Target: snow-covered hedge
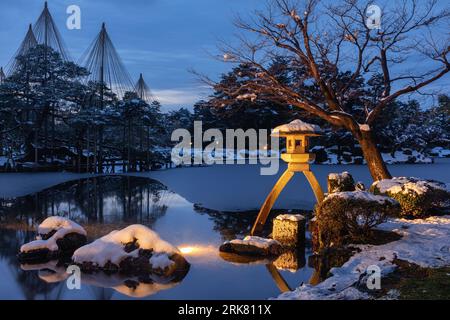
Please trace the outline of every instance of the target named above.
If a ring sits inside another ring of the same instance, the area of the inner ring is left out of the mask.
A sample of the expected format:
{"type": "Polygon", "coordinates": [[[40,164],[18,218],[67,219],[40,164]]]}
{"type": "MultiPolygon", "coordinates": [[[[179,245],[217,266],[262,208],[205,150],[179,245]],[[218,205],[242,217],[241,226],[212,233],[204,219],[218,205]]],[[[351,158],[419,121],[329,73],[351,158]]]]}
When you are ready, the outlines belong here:
{"type": "Polygon", "coordinates": [[[112,272],[120,272],[128,274],[154,273],[166,276],[170,276],[176,273],[186,271],[189,266],[188,262],[182,257],[178,249],[160,238],[157,233],[142,225],[131,225],[121,230],[112,232],[97,240],[92,243],[82,247],[75,251],[72,258],[75,263],[81,266],[82,271],[91,271],[102,270],[112,272]]]}
{"type": "Polygon", "coordinates": [[[370,190],[374,193],[389,196],[397,200],[400,204],[402,209],[401,216],[410,217],[425,217],[431,215],[431,210],[449,206],[450,204],[450,194],[446,189],[446,185],[441,182],[429,180],[422,180],[411,177],[396,177],[394,178],[381,180],[373,183],[370,190]]]}
{"type": "Polygon", "coordinates": [[[325,247],[338,246],[350,242],[354,242],[367,241],[372,235],[371,229],[386,220],[388,216],[397,216],[400,210],[400,206],[397,201],[389,197],[377,195],[364,191],[355,191],[351,192],[338,192],[330,194],[316,207],[316,219],[317,229],[319,233],[320,247],[325,247]]]}
{"type": "Polygon", "coordinates": [[[86,232],[80,225],[66,218],[58,216],[52,216],[43,221],[38,227],[37,233],[38,233],[37,239],[29,243],[22,245],[20,249],[19,258],[22,262],[40,262],[58,258],[62,256],[70,256],[78,248],[84,245],[87,241],[86,232]]]}

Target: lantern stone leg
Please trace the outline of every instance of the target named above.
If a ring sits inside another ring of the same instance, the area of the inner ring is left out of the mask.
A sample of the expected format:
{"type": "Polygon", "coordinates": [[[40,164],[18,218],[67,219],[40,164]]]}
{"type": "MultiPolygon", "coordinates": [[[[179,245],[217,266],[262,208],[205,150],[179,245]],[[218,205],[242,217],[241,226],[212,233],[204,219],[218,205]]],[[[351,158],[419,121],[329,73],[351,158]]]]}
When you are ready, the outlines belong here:
{"type": "Polygon", "coordinates": [[[293,172],[288,169],[283,174],[276,183],[266,199],[260,210],[256,220],[253,226],[251,231],[251,235],[255,235],[261,231],[272,208],[276,200],[281,192],[293,176],[295,172],[293,172]]]}
{"type": "Polygon", "coordinates": [[[296,171],[297,172],[303,172],[313,191],[315,196],[318,203],[322,201],[324,197],[324,195],[321,187],[312,171],[309,170],[309,164],[294,164],[290,163],[287,170],[283,174],[279,179],[269,194],[260,210],[256,220],[253,226],[251,231],[251,235],[255,235],[261,232],[269,214],[275,202],[279,196],[281,192],[294,175],[296,171]]]}
{"type": "Polygon", "coordinates": [[[324,199],[324,194],[322,189],[315,176],[312,171],[308,170],[304,170],[303,173],[311,186],[315,196],[318,203],[322,202],[324,199]]]}

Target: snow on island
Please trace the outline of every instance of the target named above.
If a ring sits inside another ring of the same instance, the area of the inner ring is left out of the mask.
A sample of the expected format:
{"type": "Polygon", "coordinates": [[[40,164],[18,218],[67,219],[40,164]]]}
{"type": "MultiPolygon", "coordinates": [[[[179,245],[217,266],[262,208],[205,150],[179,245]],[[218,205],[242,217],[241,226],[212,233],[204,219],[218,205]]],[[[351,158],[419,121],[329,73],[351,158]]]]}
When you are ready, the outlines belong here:
{"type": "Polygon", "coordinates": [[[430,152],[431,155],[434,156],[441,158],[449,158],[450,156],[450,149],[446,149],[442,147],[434,147],[430,152]]]}
{"type": "Polygon", "coordinates": [[[280,254],[282,249],[281,244],[277,241],[273,239],[264,238],[256,236],[247,236],[243,239],[236,239],[229,241],[224,242],[221,246],[219,250],[222,252],[248,255],[261,256],[276,256],[280,254]]]}
{"type": "Polygon", "coordinates": [[[378,226],[381,230],[396,232],[403,237],[399,240],[378,246],[372,245],[362,245],[354,246],[361,250],[342,266],[330,270],[332,276],[315,286],[303,284],[293,291],[281,294],[277,299],[288,300],[351,299],[371,299],[370,295],[357,289],[358,285],[364,288],[367,280],[367,270],[369,266],[377,266],[381,269],[381,273],[383,277],[396,270],[395,259],[404,260],[422,267],[437,268],[450,265],[450,215],[445,216],[411,220],[401,219],[393,219],[378,226]]]}
{"type": "Polygon", "coordinates": [[[433,163],[432,158],[428,157],[425,153],[419,152],[416,150],[405,149],[403,150],[396,151],[393,153],[382,153],[382,157],[384,161],[388,164],[393,164],[412,163],[429,164],[433,163]]]}
{"type": "Polygon", "coordinates": [[[281,125],[272,130],[272,134],[276,134],[297,133],[317,133],[317,134],[322,132],[322,129],[317,125],[304,122],[299,119],[297,119],[287,124],[281,125]]]}
{"type": "Polygon", "coordinates": [[[58,241],[70,234],[77,234],[86,237],[87,234],[83,227],[72,221],[66,218],[58,216],[53,216],[44,220],[38,227],[38,233],[37,240],[28,243],[21,246],[20,251],[22,253],[27,253],[38,250],[43,249],[47,249],[52,252],[60,250],[59,249],[58,241]]]}
{"type": "Polygon", "coordinates": [[[157,233],[145,226],[136,224],[127,227],[119,231],[115,230],[103,237],[75,251],[72,258],[75,263],[87,268],[101,269],[106,268],[111,264],[120,269],[125,268],[132,268],[160,271],[165,274],[176,271],[178,262],[184,267],[188,267],[188,263],[182,257],[179,250],[169,243],[161,239],[157,233]]]}
{"type": "Polygon", "coordinates": [[[256,236],[246,236],[243,240],[239,239],[235,239],[228,242],[234,244],[249,245],[254,246],[263,249],[268,249],[271,245],[275,245],[279,243],[275,240],[256,236]]]}

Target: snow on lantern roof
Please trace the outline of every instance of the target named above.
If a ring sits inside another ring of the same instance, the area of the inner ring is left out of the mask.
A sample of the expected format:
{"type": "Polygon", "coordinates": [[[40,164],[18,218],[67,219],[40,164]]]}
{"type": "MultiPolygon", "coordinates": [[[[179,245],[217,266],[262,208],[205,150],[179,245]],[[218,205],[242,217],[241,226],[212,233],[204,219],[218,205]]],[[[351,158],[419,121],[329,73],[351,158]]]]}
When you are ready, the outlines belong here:
{"type": "Polygon", "coordinates": [[[297,119],[287,124],[281,125],[272,130],[272,136],[279,136],[289,134],[294,134],[315,135],[319,135],[322,131],[322,129],[317,125],[304,122],[299,119],[297,119]]]}

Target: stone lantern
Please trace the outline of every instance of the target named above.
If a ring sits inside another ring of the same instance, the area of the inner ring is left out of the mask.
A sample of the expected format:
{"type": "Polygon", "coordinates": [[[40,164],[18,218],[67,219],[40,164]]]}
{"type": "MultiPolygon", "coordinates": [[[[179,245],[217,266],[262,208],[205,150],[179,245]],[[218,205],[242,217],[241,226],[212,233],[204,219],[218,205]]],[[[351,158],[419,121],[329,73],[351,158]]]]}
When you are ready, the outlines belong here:
{"type": "Polygon", "coordinates": [[[286,163],[308,163],[315,159],[315,154],[308,153],[309,145],[309,137],[320,136],[321,128],[316,125],[306,123],[300,120],[295,120],[288,124],[277,127],[272,131],[272,136],[286,138],[286,153],[283,153],[281,157],[286,163]]]}
{"type": "Polygon", "coordinates": [[[315,154],[309,152],[309,137],[320,136],[322,131],[320,127],[313,124],[309,124],[297,119],[287,124],[276,127],[272,132],[272,136],[286,138],[286,152],[281,155],[282,160],[288,163],[288,167],[279,179],[269,194],[261,208],[254,225],[251,231],[251,235],[254,235],[262,230],[269,213],[279,195],[286,185],[296,172],[302,172],[307,179],[313,191],[317,201],[321,202],[324,197],[323,192],[316,178],[310,169],[310,164],[315,158],[315,154]]]}

